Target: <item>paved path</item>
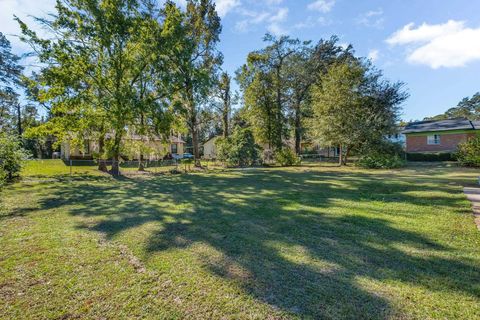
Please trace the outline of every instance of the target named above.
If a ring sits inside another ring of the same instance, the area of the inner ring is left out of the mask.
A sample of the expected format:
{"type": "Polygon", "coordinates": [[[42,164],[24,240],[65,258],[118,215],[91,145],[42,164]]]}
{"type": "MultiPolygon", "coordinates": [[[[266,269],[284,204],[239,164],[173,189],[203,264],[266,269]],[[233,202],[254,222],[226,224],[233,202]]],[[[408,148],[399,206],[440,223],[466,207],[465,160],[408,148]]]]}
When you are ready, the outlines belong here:
{"type": "Polygon", "coordinates": [[[475,218],[475,222],[477,226],[477,227],[480,231],[480,188],[466,188],[468,187],[464,188],[464,192],[467,197],[467,199],[471,201],[472,203],[473,211],[475,218]]]}

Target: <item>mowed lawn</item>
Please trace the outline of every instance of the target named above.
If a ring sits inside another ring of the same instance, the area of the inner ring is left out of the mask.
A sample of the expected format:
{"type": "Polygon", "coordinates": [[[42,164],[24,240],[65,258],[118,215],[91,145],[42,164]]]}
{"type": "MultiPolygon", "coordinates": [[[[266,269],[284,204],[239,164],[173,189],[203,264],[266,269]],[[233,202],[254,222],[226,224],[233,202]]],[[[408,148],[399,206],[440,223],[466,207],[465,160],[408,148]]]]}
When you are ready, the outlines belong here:
{"type": "Polygon", "coordinates": [[[284,318],[419,319],[480,319],[480,233],[474,225],[470,204],[462,194],[462,187],[476,182],[479,171],[446,165],[418,165],[395,171],[372,171],[323,165],[312,165],[293,168],[274,168],[218,171],[177,175],[147,175],[117,178],[87,172],[69,177],[67,168],[52,169],[50,165],[62,166],[57,162],[46,162],[36,169],[26,168],[24,180],[0,191],[0,319],[130,319],[134,318],[171,319],[280,319],[284,318]]]}

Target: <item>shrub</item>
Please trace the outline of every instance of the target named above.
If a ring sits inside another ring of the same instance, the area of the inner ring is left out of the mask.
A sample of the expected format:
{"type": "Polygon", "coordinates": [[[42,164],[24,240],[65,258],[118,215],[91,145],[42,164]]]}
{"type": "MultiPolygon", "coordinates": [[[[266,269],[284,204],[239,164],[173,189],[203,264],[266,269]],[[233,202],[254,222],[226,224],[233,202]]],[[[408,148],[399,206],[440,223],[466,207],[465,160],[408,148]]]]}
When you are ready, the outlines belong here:
{"type": "Polygon", "coordinates": [[[401,167],[405,165],[405,161],[398,155],[386,154],[382,154],[378,153],[364,156],[359,159],[358,165],[365,168],[376,169],[388,169],[397,168],[401,167]]]}
{"type": "Polygon", "coordinates": [[[284,166],[292,166],[300,164],[301,160],[301,158],[296,155],[293,150],[287,147],[283,149],[276,152],[275,155],[275,160],[279,165],[284,166]]]}
{"type": "Polygon", "coordinates": [[[455,161],[456,159],[455,155],[451,153],[408,153],[407,155],[407,159],[408,161],[429,162],[450,161],[455,161]]]}
{"type": "Polygon", "coordinates": [[[256,164],[259,160],[259,147],[255,143],[253,134],[251,130],[247,128],[246,129],[236,128],[230,137],[217,139],[215,143],[217,148],[217,158],[221,161],[225,162],[228,166],[250,166],[256,164]]]}
{"type": "Polygon", "coordinates": [[[480,167],[480,133],[478,135],[459,145],[458,151],[455,156],[459,162],[462,166],[475,167],[480,167]]]}
{"type": "Polygon", "coordinates": [[[404,152],[402,147],[400,144],[387,141],[379,141],[378,143],[372,144],[365,147],[361,150],[359,160],[357,164],[362,167],[372,169],[387,169],[398,168],[404,166],[406,162],[404,159],[404,152]]]}
{"type": "Polygon", "coordinates": [[[23,149],[19,140],[13,136],[9,136],[4,133],[0,135],[0,180],[4,181],[9,181],[18,176],[22,167],[23,161],[28,158],[27,152],[23,149]]]}

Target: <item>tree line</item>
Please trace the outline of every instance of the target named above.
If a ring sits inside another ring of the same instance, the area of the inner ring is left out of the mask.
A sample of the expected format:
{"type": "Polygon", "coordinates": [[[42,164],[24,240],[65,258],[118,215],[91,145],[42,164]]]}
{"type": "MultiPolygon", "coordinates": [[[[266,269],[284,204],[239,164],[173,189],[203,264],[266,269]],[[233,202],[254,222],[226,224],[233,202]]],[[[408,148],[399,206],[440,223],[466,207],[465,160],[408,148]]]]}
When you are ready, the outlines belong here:
{"type": "MultiPolygon", "coordinates": [[[[313,43],[285,36],[277,37],[266,34],[264,48],[251,52],[234,77],[241,91],[235,94],[232,89],[232,76],[222,70],[223,57],[218,47],[222,25],[212,0],[186,0],[186,7],[180,7],[170,0],[162,4],[148,0],[64,0],[57,2],[55,14],[35,19],[49,32],[48,37],[42,37],[20,19],[16,18],[22,30],[20,39],[31,46],[33,55],[41,66],[27,76],[19,65],[19,57],[11,53],[10,45],[4,36],[0,35],[1,57],[0,127],[3,132],[15,133],[23,138],[54,136],[57,142],[66,141],[81,148],[84,140],[98,140],[98,158],[120,159],[125,136],[132,133],[145,137],[160,136],[166,141],[173,130],[187,133],[196,159],[200,159],[200,144],[208,135],[221,134],[225,139],[238,128],[251,130],[255,142],[268,146],[273,152],[280,153],[289,148],[286,141],[293,141],[295,154],[301,154],[302,141],[311,141],[319,145],[340,147],[340,163],[345,163],[349,154],[378,145],[385,135],[393,133],[399,116],[399,106],[408,96],[401,83],[390,83],[367,59],[356,57],[352,46],[341,46],[336,36],[313,43]],[[27,100],[35,104],[20,104],[15,87],[24,87],[27,100]],[[45,119],[38,119],[37,107],[47,110],[45,119]],[[233,113],[233,104],[240,105],[233,113]]],[[[118,172],[118,161],[114,161],[111,171],[118,172]]],[[[101,161],[98,169],[108,170],[101,161]]]]}

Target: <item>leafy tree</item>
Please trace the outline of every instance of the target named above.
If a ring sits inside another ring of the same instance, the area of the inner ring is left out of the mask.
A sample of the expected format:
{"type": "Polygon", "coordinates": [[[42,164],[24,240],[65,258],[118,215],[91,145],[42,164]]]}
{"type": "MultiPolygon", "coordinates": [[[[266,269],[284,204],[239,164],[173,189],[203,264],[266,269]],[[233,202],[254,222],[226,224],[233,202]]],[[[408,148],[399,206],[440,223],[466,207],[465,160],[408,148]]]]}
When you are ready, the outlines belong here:
{"type": "Polygon", "coordinates": [[[321,39],[316,45],[312,47],[309,42],[305,42],[295,50],[295,52],[288,57],[286,62],[287,92],[290,92],[289,98],[290,98],[289,104],[292,121],[293,134],[295,143],[295,150],[298,155],[301,151],[300,148],[302,139],[306,133],[306,124],[304,119],[311,117],[311,87],[315,84],[320,84],[329,67],[334,63],[353,57],[352,46],[345,48],[337,44],[338,38],[333,36],[327,40],[321,39]]]}
{"type": "Polygon", "coordinates": [[[403,83],[391,83],[382,79],[382,74],[374,69],[368,64],[356,59],[351,59],[345,62],[337,63],[331,66],[320,85],[316,85],[312,88],[314,117],[311,122],[314,137],[326,146],[340,146],[340,165],[345,164],[350,151],[357,149],[369,144],[375,144],[384,139],[385,135],[393,133],[398,119],[399,106],[408,96],[402,89],[403,83]]]}
{"type": "Polygon", "coordinates": [[[443,114],[432,117],[426,119],[437,120],[441,120],[457,118],[466,118],[472,121],[480,120],[480,92],[476,92],[472,97],[466,97],[461,100],[456,107],[451,108],[443,114]]]}
{"type": "Polygon", "coordinates": [[[225,139],[229,136],[230,128],[230,117],[232,105],[231,80],[231,78],[228,73],[224,72],[221,75],[218,81],[217,88],[217,97],[222,101],[217,108],[221,118],[222,126],[222,134],[225,139]]]}
{"type": "Polygon", "coordinates": [[[221,31],[221,24],[213,0],[187,0],[186,10],[184,14],[173,15],[165,21],[166,27],[175,26],[179,42],[173,49],[172,54],[168,56],[172,67],[170,71],[175,78],[175,83],[178,90],[177,103],[180,108],[182,116],[192,136],[193,151],[196,161],[196,165],[200,165],[199,130],[200,114],[201,108],[207,106],[206,100],[215,85],[215,73],[222,61],[222,56],[216,48],[221,31]]]}
{"type": "Polygon", "coordinates": [[[286,130],[286,113],[289,91],[287,85],[286,65],[288,57],[295,53],[301,42],[297,39],[292,39],[288,36],[284,36],[277,38],[269,34],[264,37],[264,41],[269,44],[263,49],[250,53],[247,59],[247,63],[237,71],[237,77],[244,95],[244,99],[245,107],[250,110],[246,114],[253,127],[258,140],[263,143],[268,143],[269,147],[278,150],[283,148],[283,140],[286,130]]]}
{"type": "Polygon", "coordinates": [[[16,130],[20,136],[22,133],[22,120],[21,107],[18,101],[18,95],[16,92],[16,88],[19,84],[21,75],[23,69],[19,64],[20,57],[11,52],[11,45],[7,38],[0,32],[0,131],[7,131],[16,130]]]}
{"type": "Polygon", "coordinates": [[[253,165],[258,162],[260,158],[259,153],[259,147],[255,142],[253,132],[248,128],[243,129],[237,127],[228,138],[221,138],[216,141],[217,153],[218,159],[225,162],[228,166],[241,166],[241,167],[253,165]]]}
{"type": "Polygon", "coordinates": [[[57,14],[50,20],[42,18],[36,19],[53,32],[49,39],[41,39],[24,23],[18,19],[23,33],[22,39],[32,45],[40,60],[46,66],[28,82],[29,92],[40,103],[49,106],[51,112],[49,122],[35,130],[34,134],[51,134],[57,136],[61,142],[67,140],[80,146],[85,138],[99,140],[100,155],[108,152],[115,161],[111,171],[117,172],[122,140],[127,132],[148,128],[153,132],[167,135],[172,117],[168,115],[170,77],[165,61],[165,56],[171,54],[170,48],[176,41],[176,30],[161,24],[159,15],[163,15],[166,21],[170,15],[179,16],[178,9],[169,2],[162,12],[158,12],[152,3],[146,0],[103,0],[99,1],[77,0],[57,1],[57,14]],[[106,144],[107,133],[111,135],[110,142],[106,144]],[[104,150],[105,146],[110,146],[110,150],[104,150]]]}

